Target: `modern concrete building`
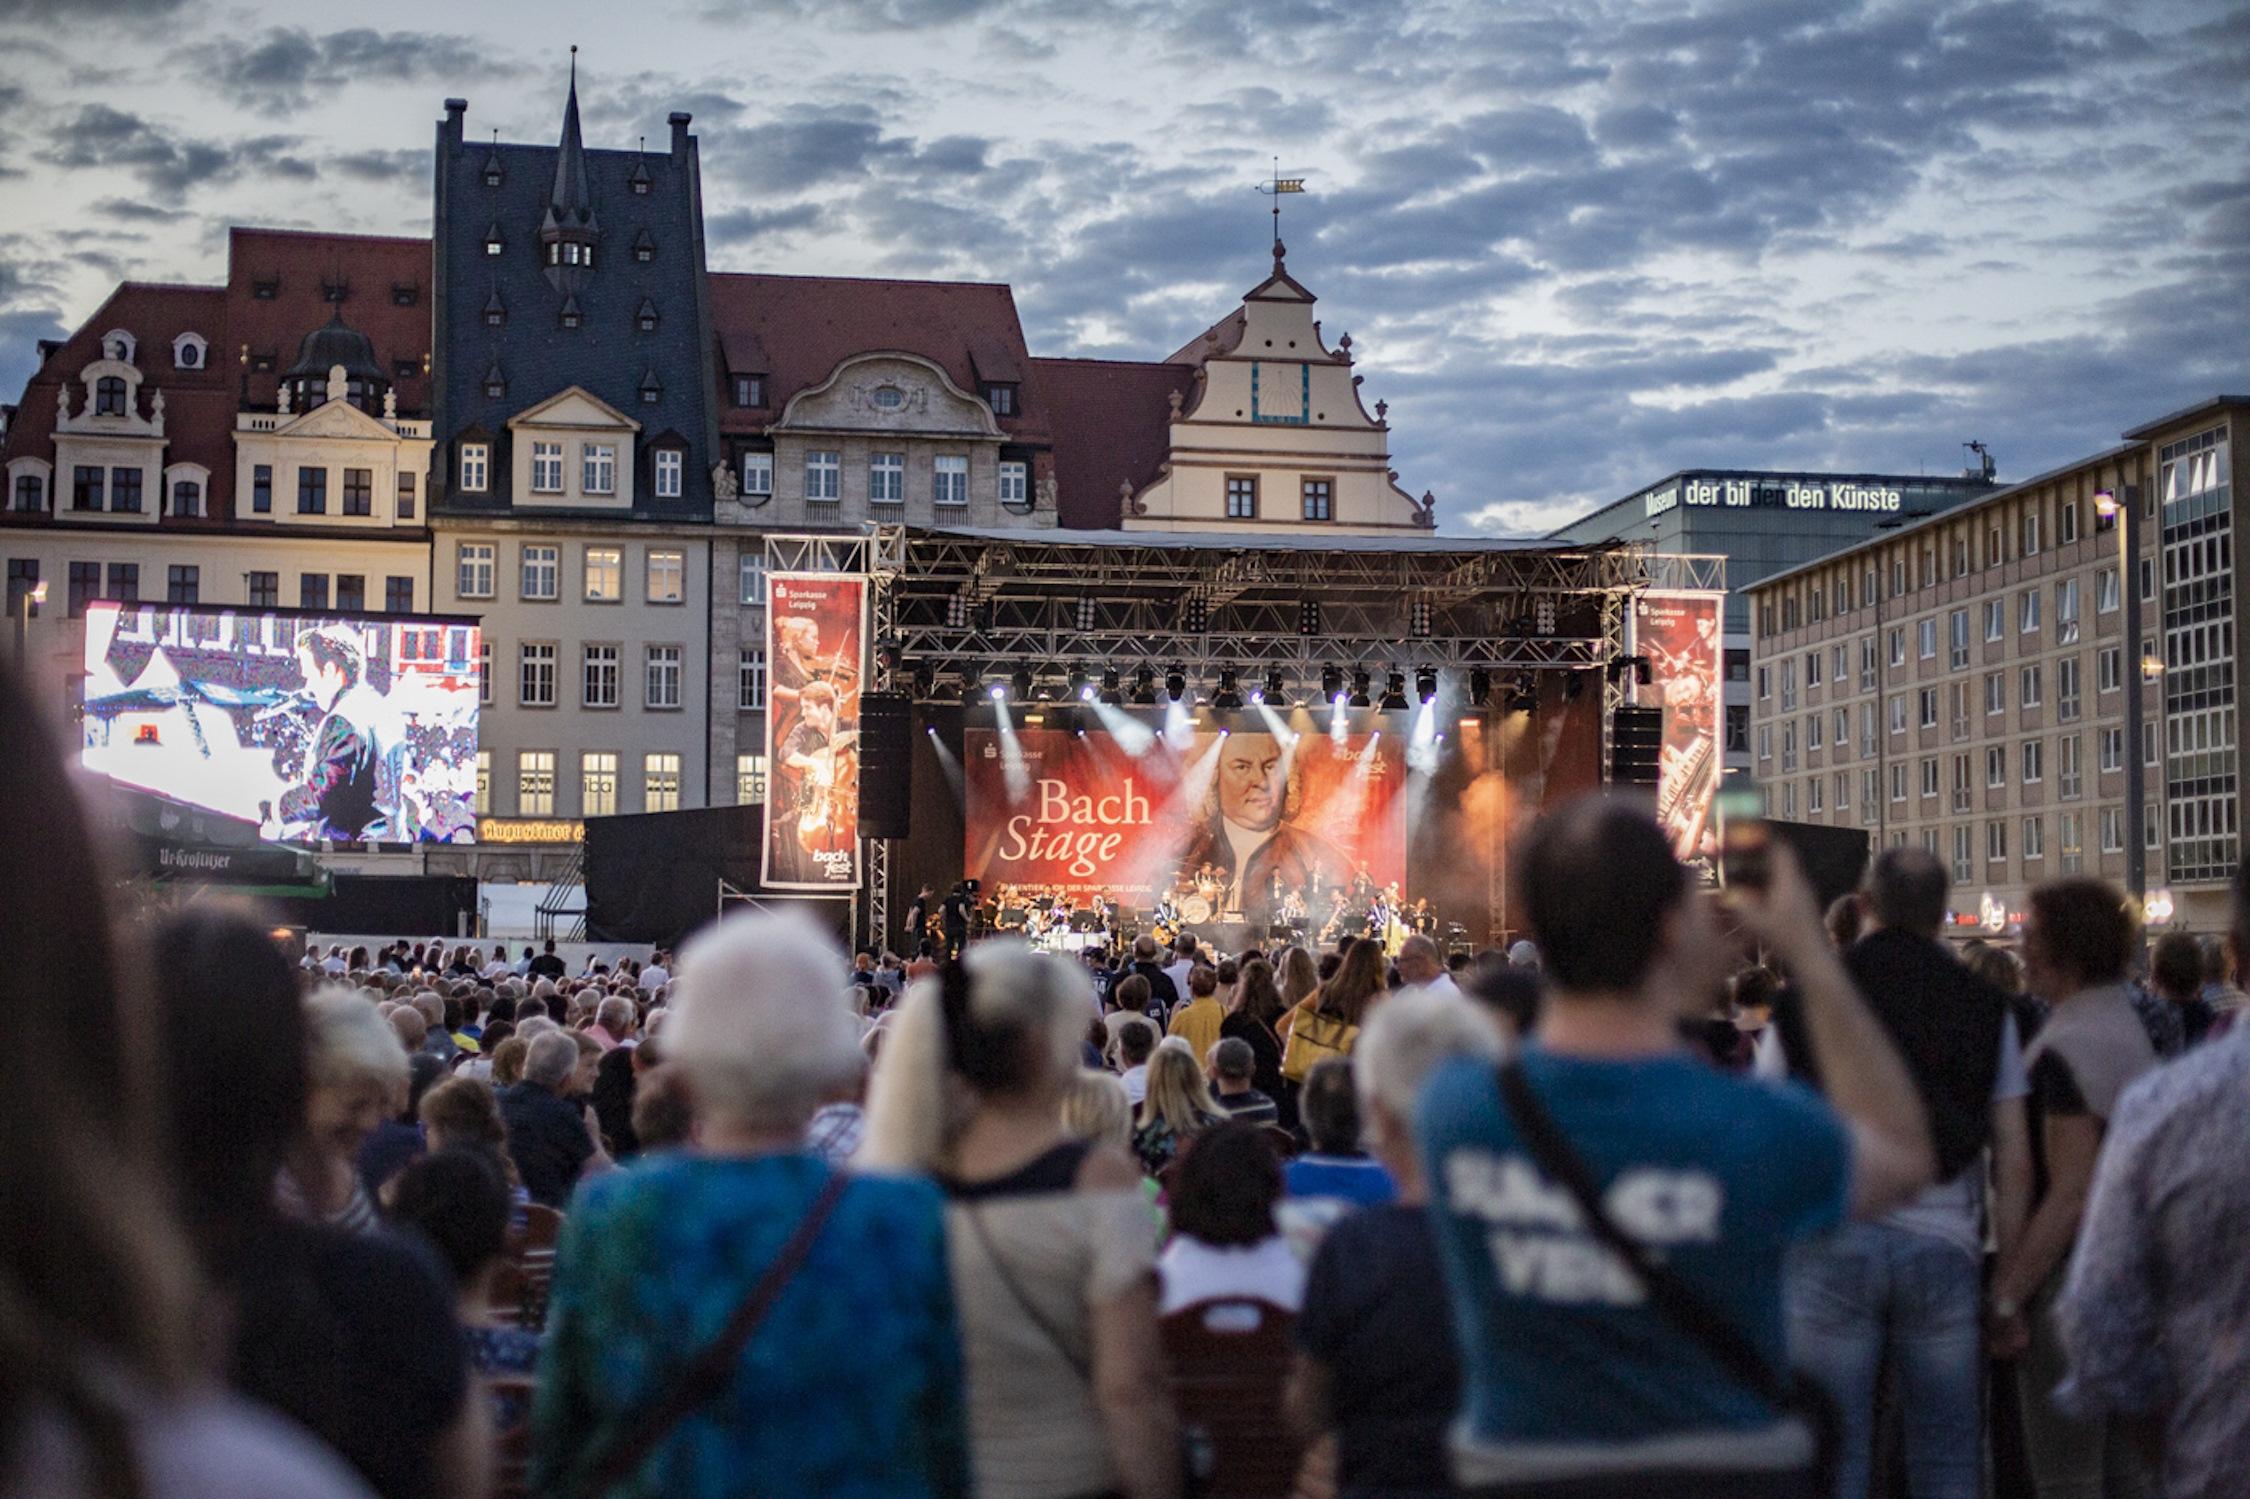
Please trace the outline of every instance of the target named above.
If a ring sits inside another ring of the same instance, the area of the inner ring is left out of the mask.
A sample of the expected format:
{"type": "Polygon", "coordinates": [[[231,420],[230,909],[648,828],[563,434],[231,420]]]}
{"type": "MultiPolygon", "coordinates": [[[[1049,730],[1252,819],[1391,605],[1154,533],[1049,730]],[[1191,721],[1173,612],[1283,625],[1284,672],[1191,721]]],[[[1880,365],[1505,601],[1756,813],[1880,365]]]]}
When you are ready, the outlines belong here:
{"type": "Polygon", "coordinates": [[[2240,858],[2240,744],[2236,727],[2234,621],[2241,607],[2232,555],[2231,449],[2250,410],[2250,397],[2224,396],[2133,429],[2122,444],[1752,584],[1744,593],[1753,620],[1752,763],[1777,818],[1865,827],[1883,844],[1918,842],[1947,858],[1954,877],[1956,922],[1997,934],[2015,931],[2030,885],[2083,872],[2125,883],[2128,873],[2127,776],[2144,777],[2146,887],[2168,893],[2174,920],[2208,932],[2223,928],[2227,881],[2240,858]],[[2119,505],[2139,505],[2139,556],[2121,557],[2119,505]],[[2125,610],[2140,609],[2146,666],[2125,658],[2125,610]],[[2143,743],[2127,744],[2127,697],[2142,694],[2143,743]]]}

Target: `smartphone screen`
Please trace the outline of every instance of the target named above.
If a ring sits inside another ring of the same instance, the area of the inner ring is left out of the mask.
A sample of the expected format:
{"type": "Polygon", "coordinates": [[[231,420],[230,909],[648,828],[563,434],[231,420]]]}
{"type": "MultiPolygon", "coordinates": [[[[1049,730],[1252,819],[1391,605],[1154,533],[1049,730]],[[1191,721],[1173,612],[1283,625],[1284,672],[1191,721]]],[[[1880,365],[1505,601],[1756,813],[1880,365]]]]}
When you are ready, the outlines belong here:
{"type": "Polygon", "coordinates": [[[1714,798],[1714,813],[1718,828],[1718,870],[1721,887],[1740,885],[1751,888],[1763,888],[1771,879],[1770,845],[1773,832],[1764,817],[1762,797],[1755,786],[1736,781],[1721,789],[1714,798]]]}

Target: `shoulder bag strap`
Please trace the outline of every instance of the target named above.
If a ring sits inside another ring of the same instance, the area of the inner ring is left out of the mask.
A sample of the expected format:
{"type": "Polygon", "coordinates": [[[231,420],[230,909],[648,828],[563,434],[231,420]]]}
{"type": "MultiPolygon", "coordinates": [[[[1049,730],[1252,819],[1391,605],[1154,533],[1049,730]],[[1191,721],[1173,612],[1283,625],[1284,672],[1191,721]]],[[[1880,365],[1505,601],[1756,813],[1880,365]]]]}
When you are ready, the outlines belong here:
{"type": "Polygon", "coordinates": [[[1794,1382],[1777,1373],[1754,1343],[1727,1318],[1712,1308],[1677,1272],[1653,1258],[1645,1246],[1625,1233],[1609,1215],[1588,1169],[1545,1108],[1518,1061],[1511,1060],[1498,1069],[1502,1097],[1518,1133],[1545,1175],[1571,1193],[1590,1231],[1634,1272],[1659,1313],[1725,1368],[1731,1376],[1778,1412],[1797,1411],[1801,1399],[1794,1382]]]}
{"type": "Polygon", "coordinates": [[[727,1384],[743,1352],[784,1290],[802,1266],[850,1183],[847,1173],[834,1171],[774,1260],[733,1313],[722,1332],[692,1360],[660,1402],[621,1441],[596,1446],[579,1468],[585,1477],[565,1490],[581,1499],[597,1499],[628,1479],[686,1418],[715,1397],[727,1384]]]}
{"type": "Polygon", "coordinates": [[[1094,1384],[1091,1367],[1074,1353],[1059,1331],[1024,1290],[1010,1265],[994,1243],[984,1222],[981,1206],[965,1203],[963,1210],[984,1253],[1013,1301],[1091,1390],[1094,1384]]]}

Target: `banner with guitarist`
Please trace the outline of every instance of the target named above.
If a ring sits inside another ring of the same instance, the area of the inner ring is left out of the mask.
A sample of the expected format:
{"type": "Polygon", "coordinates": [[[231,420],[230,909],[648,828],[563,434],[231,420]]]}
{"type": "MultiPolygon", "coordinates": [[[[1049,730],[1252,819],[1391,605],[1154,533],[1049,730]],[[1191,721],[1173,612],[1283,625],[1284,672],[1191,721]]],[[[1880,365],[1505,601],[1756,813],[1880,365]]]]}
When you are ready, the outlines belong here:
{"type": "Polygon", "coordinates": [[[1658,789],[1658,816],[1682,858],[1692,857],[1700,845],[1723,766],[1721,715],[1723,660],[1720,593],[1650,593],[1636,601],[1636,650],[1651,660],[1651,686],[1638,690],[1637,702],[1662,708],[1663,730],[1658,789]]]}
{"type": "Polygon", "coordinates": [[[762,882],[767,889],[841,891],[858,889],[862,879],[858,846],[859,728],[867,602],[865,579],[856,576],[782,573],[770,577],[766,648],[769,671],[766,751],[769,765],[762,882]]]}

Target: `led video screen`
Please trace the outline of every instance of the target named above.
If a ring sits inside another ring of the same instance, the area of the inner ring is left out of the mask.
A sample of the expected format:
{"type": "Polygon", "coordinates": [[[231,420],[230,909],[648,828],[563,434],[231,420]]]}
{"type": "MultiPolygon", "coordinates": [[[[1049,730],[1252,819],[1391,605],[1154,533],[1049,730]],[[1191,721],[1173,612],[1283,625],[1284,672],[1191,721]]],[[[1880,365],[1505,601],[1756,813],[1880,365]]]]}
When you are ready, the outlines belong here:
{"type": "Polygon", "coordinates": [[[263,836],[279,841],[466,842],[474,841],[480,630],[474,622],[417,616],[351,616],[103,602],[89,603],[86,616],[83,761],[88,768],[128,784],[259,824],[263,836]]]}

